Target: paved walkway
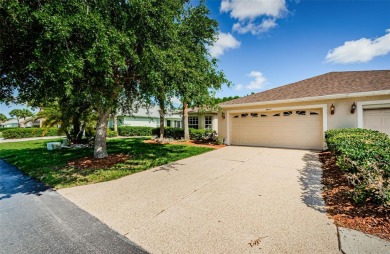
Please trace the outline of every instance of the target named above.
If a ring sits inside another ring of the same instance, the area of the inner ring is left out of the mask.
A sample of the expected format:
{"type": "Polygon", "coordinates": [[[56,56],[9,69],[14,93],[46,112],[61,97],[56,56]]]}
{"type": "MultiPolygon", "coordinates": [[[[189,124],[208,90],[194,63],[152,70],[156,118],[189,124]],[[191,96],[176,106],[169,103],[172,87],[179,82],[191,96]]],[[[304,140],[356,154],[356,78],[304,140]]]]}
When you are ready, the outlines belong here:
{"type": "Polygon", "coordinates": [[[127,239],[112,230],[94,217],[79,208],[64,198],[56,192],[29,178],[23,175],[15,168],[0,160],[0,254],[50,254],[54,253],[58,254],[81,253],[147,253],[127,239]]]}
{"type": "Polygon", "coordinates": [[[309,151],[232,146],[179,161],[175,163],[128,176],[114,181],[59,190],[61,194],[111,227],[152,253],[327,253],[339,253],[336,227],[326,215],[323,201],[320,194],[321,187],[320,180],[322,172],[316,154],[309,151]]]}
{"type": "Polygon", "coordinates": [[[50,136],[48,137],[38,137],[30,138],[14,139],[8,139],[0,138],[0,143],[4,143],[17,142],[29,141],[36,140],[40,140],[53,139],[64,138],[64,136],[50,136]]]}

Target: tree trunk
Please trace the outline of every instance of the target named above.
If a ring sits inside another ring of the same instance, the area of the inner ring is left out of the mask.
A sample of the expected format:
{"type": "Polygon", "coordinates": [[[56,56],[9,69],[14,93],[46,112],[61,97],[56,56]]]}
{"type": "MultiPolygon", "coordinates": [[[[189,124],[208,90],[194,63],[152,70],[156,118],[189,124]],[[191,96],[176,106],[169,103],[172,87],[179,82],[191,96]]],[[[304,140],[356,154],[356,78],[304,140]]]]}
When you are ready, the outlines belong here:
{"type": "Polygon", "coordinates": [[[107,157],[108,155],[107,151],[106,138],[110,110],[108,110],[98,109],[98,120],[96,130],[95,140],[94,149],[94,158],[98,158],[98,159],[107,157]]]}
{"type": "Polygon", "coordinates": [[[184,138],[185,140],[189,140],[190,138],[188,124],[188,104],[185,102],[183,102],[183,122],[184,134],[184,138]]]}
{"type": "Polygon", "coordinates": [[[159,112],[160,116],[160,139],[162,140],[164,137],[164,132],[165,124],[164,126],[165,120],[165,107],[164,102],[160,100],[159,104],[160,108],[159,112]]]}
{"type": "Polygon", "coordinates": [[[118,130],[118,121],[117,112],[115,112],[113,116],[114,131],[117,132],[118,130]]]}
{"type": "Polygon", "coordinates": [[[73,118],[72,122],[73,126],[73,139],[75,140],[71,140],[78,144],[79,143],[81,142],[83,134],[83,130],[82,125],[80,120],[81,116],[82,115],[76,114],[73,118]]]}

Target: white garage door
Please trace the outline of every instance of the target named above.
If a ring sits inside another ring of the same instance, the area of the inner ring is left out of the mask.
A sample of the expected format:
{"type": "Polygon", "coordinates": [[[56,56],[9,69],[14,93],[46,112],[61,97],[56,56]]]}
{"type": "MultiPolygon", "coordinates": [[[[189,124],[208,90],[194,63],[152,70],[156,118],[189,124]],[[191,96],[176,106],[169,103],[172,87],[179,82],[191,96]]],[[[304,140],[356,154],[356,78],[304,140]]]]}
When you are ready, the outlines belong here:
{"type": "Polygon", "coordinates": [[[275,147],[297,148],[310,149],[323,149],[323,136],[322,109],[308,109],[306,110],[292,110],[269,112],[252,112],[232,114],[230,117],[232,122],[231,129],[231,143],[234,145],[243,145],[256,146],[275,147]]]}
{"type": "Polygon", "coordinates": [[[367,129],[377,130],[381,132],[388,133],[386,134],[390,135],[390,109],[364,109],[363,114],[363,118],[364,124],[363,122],[363,127],[367,129]]]}

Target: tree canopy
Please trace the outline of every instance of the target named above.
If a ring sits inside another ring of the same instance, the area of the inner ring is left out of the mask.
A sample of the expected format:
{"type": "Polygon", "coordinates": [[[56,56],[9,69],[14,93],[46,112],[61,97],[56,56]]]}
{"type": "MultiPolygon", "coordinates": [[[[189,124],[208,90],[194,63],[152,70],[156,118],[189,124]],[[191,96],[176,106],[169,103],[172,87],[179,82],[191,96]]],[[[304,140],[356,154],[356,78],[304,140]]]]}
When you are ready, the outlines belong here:
{"type": "Polygon", "coordinates": [[[0,113],[0,123],[2,123],[6,121],[7,121],[8,118],[4,115],[5,114],[0,113]]]}
{"type": "Polygon", "coordinates": [[[213,90],[221,87],[222,83],[227,83],[223,73],[217,69],[217,61],[210,56],[207,48],[216,39],[217,29],[216,21],[208,17],[209,13],[203,1],[193,7],[188,0],[109,0],[91,1],[79,0],[33,1],[8,0],[0,2],[0,38],[7,38],[0,46],[0,70],[1,100],[10,99],[17,92],[19,101],[28,101],[34,106],[56,102],[67,101],[69,108],[78,107],[70,102],[78,101],[96,111],[98,116],[95,140],[94,155],[97,159],[107,157],[106,136],[109,116],[121,103],[121,108],[132,110],[136,102],[151,103],[157,100],[167,104],[172,96],[179,96],[185,105],[196,105],[209,101],[213,90]]]}

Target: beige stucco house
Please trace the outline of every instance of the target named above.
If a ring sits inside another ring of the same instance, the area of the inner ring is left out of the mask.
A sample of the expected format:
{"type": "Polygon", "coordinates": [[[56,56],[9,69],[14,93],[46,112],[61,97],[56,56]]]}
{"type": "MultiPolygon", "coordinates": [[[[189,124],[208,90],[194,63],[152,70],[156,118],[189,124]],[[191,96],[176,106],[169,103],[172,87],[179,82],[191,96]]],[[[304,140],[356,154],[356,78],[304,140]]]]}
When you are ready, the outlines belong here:
{"type": "Polygon", "coordinates": [[[215,110],[203,109],[195,108],[193,109],[189,109],[188,112],[188,122],[189,128],[202,129],[206,129],[218,132],[218,112],[215,110]]]}
{"type": "Polygon", "coordinates": [[[219,136],[225,138],[228,145],[242,145],[310,149],[325,149],[324,132],[329,129],[346,128],[365,128],[377,130],[390,134],[390,70],[381,71],[366,71],[332,72],[262,92],[219,104],[222,110],[218,115],[219,136]]]}

